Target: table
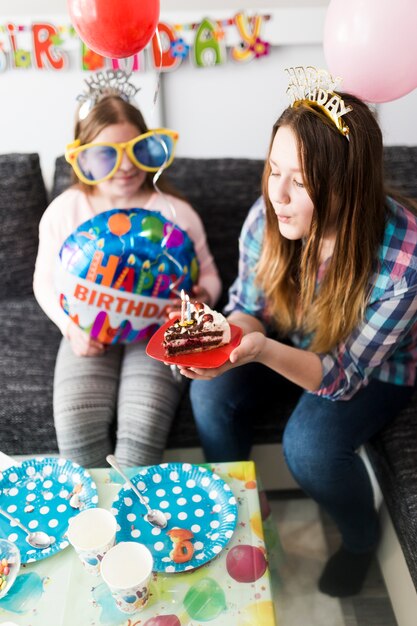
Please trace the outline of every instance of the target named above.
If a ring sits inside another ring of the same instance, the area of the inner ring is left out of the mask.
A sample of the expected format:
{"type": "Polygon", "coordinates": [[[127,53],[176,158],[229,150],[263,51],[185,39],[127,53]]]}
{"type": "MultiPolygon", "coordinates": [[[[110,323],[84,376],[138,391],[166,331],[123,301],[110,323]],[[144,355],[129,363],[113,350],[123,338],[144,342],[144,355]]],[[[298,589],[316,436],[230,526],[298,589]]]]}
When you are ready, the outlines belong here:
{"type": "MultiPolygon", "coordinates": [[[[43,560],[23,566],[9,594],[0,601],[0,623],[10,621],[23,626],[203,626],[276,626],[259,504],[255,467],[252,461],[206,465],[228,483],[238,502],[238,522],[231,541],[212,561],[194,570],[175,574],[155,573],[151,586],[151,597],[145,609],[130,616],[120,612],[102,579],[88,574],[71,547],[43,560]],[[238,558],[234,561],[237,567],[229,573],[226,560],[232,549],[238,558]]],[[[123,481],[110,468],[90,470],[98,489],[99,506],[109,508],[123,481]]],[[[134,475],[140,468],[130,468],[129,475],[134,475]]]]}

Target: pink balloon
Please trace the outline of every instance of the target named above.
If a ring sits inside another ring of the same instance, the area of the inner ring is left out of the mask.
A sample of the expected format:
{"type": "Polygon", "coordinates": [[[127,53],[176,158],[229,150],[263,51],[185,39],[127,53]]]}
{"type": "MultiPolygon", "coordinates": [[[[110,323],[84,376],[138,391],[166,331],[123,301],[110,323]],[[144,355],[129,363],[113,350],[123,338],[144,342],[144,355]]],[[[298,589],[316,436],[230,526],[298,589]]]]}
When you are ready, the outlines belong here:
{"type": "Polygon", "coordinates": [[[392,2],[385,0],[331,0],[326,14],[323,43],[325,56],[329,70],[334,77],[339,76],[343,79],[341,88],[356,95],[367,102],[387,102],[401,97],[417,87],[417,0],[396,0],[392,2]]]}
{"type": "Polygon", "coordinates": [[[156,617],[152,617],[143,624],[143,626],[182,626],[177,616],[171,614],[169,615],[161,615],[156,617]]]}
{"type": "Polygon", "coordinates": [[[267,562],[263,552],[257,547],[246,544],[242,544],[233,547],[228,553],[226,559],[226,568],[229,575],[238,582],[254,582],[264,575],[267,567],[267,562]]]}

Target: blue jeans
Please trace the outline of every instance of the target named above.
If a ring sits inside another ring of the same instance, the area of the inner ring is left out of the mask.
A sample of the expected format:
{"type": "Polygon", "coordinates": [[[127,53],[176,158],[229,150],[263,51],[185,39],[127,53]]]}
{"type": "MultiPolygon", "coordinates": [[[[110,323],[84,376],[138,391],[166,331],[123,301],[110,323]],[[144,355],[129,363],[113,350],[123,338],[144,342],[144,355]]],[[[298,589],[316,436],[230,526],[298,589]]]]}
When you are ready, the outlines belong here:
{"type": "MultiPolygon", "coordinates": [[[[348,401],[331,401],[303,391],[285,427],[283,438],[284,455],[291,473],[304,491],[329,513],[340,530],[344,546],[353,552],[365,552],[374,548],[379,540],[378,518],[374,505],[372,487],[364,464],[356,451],[400,412],[410,399],[414,389],[373,380],[348,401]]],[[[190,395],[196,423],[207,460],[211,462],[241,460],[249,458],[252,439],[252,425],[255,420],[261,420],[264,409],[282,403],[280,396],[288,382],[271,370],[259,364],[249,364],[231,370],[211,381],[192,381],[190,395]]]]}

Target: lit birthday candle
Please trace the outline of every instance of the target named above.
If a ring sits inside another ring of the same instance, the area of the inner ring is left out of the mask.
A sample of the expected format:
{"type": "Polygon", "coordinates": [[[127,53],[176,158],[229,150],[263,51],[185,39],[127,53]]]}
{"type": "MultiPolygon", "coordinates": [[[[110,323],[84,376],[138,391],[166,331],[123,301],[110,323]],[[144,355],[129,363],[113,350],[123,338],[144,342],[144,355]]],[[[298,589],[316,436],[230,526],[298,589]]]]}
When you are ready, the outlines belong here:
{"type": "Polygon", "coordinates": [[[186,308],[185,293],[183,289],[181,291],[181,319],[181,323],[184,323],[185,319],[185,312],[186,308]]]}
{"type": "Polygon", "coordinates": [[[186,302],[186,318],[187,322],[189,322],[191,321],[191,317],[190,300],[188,294],[187,294],[185,298],[186,302]]]}

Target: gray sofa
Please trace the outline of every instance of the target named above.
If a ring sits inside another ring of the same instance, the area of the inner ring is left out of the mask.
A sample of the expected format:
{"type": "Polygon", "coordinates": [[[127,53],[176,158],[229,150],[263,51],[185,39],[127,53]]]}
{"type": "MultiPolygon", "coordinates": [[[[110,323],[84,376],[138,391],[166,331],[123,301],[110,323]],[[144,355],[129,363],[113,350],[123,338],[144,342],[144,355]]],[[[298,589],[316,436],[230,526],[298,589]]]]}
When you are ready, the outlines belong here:
{"type": "MultiPolygon", "coordinates": [[[[37,154],[0,154],[0,382],[0,450],[10,455],[58,452],[52,417],[52,382],[55,357],[61,335],[39,308],[33,296],[31,284],[37,248],[37,225],[48,201],[37,154]]],[[[169,170],[170,178],[199,212],[205,223],[211,249],[217,261],[225,287],[220,306],[225,302],[227,289],[236,274],[238,251],[238,235],[247,211],[260,192],[262,161],[243,159],[200,159],[178,158],[169,170]]],[[[388,427],[368,445],[367,450],[400,543],[413,583],[417,589],[417,393],[413,403],[388,427]]],[[[265,407],[254,419],[255,444],[280,442],[283,428],[298,395],[292,386],[274,407],[265,407]]],[[[417,198],[417,147],[387,147],[385,153],[387,178],[408,194],[417,198]]],[[[169,448],[191,448],[199,445],[188,398],[185,394],[173,425],[168,444],[169,448]]],[[[61,156],[57,160],[52,196],[59,194],[70,183],[70,171],[61,156]]]]}

